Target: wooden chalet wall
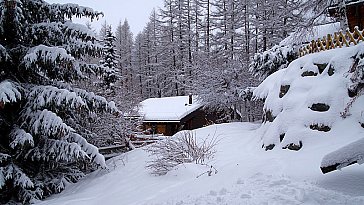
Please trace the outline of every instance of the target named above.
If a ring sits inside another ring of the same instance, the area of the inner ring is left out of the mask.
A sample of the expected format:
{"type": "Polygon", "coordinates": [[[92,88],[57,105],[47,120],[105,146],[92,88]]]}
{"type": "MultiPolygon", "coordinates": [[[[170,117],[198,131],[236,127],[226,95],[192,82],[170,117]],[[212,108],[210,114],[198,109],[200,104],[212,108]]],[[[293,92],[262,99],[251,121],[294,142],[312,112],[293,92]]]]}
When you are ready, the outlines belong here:
{"type": "Polygon", "coordinates": [[[178,122],[170,122],[166,121],[154,122],[144,122],[143,124],[143,128],[144,130],[149,129],[154,129],[154,134],[163,134],[167,136],[171,136],[181,130],[190,130],[200,128],[207,125],[211,122],[215,120],[214,115],[210,114],[208,114],[201,108],[200,108],[189,114],[178,122]]]}
{"type": "MultiPolygon", "coordinates": [[[[364,28],[364,2],[352,0],[350,2],[350,0],[346,2],[346,13],[348,24],[350,31],[353,31],[356,26],[361,30],[364,28]]],[[[330,16],[335,18],[340,19],[343,15],[339,10],[337,3],[336,5],[331,6],[328,10],[330,16]]]]}
{"type": "Polygon", "coordinates": [[[354,3],[347,5],[347,17],[349,28],[352,32],[353,31],[355,26],[358,26],[360,31],[361,29],[362,31],[364,24],[364,2],[359,2],[361,3],[354,3]]]}
{"type": "Polygon", "coordinates": [[[180,125],[180,123],[174,122],[170,122],[166,121],[168,122],[144,122],[143,125],[143,129],[146,130],[150,129],[154,130],[154,133],[149,133],[152,134],[162,134],[167,136],[171,136],[177,132],[180,125]]]}

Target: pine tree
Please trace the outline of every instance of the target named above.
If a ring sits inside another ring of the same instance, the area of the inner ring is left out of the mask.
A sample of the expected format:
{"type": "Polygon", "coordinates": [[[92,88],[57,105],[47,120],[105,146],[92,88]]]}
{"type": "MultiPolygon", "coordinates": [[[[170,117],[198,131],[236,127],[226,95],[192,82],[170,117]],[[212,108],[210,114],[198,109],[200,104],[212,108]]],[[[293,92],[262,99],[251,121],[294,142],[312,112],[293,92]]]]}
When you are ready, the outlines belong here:
{"type": "Polygon", "coordinates": [[[112,31],[111,26],[107,26],[106,30],[106,34],[103,40],[104,45],[103,50],[103,58],[104,59],[100,60],[100,64],[102,64],[102,68],[103,82],[107,87],[108,88],[112,88],[115,84],[115,82],[121,78],[120,73],[120,69],[118,68],[118,64],[115,46],[115,42],[116,38],[113,34],[112,31]]]}
{"type": "Polygon", "coordinates": [[[101,46],[96,45],[96,36],[83,25],[74,24],[67,20],[75,16],[81,17],[96,18],[101,14],[89,8],[71,4],[49,4],[42,0],[0,0],[0,142],[0,203],[4,204],[12,201],[24,203],[32,202],[63,190],[66,184],[76,181],[84,175],[80,165],[92,163],[104,168],[106,167],[104,157],[100,155],[97,148],[86,141],[84,137],[85,132],[76,115],[82,113],[87,114],[107,111],[114,113],[119,113],[113,102],[107,102],[106,99],[84,90],[71,87],[69,82],[85,77],[84,72],[94,72],[97,66],[84,63],[78,60],[87,55],[98,55],[101,51],[101,46]]]}

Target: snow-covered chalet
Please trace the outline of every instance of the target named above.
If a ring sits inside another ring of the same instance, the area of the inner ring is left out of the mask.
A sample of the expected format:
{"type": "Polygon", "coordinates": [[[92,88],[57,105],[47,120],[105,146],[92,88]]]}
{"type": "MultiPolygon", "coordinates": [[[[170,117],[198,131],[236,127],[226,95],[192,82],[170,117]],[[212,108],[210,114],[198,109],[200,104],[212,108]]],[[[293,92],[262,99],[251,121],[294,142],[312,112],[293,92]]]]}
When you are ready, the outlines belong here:
{"type": "Polygon", "coordinates": [[[168,136],[172,136],[177,132],[181,130],[189,130],[199,128],[204,126],[209,123],[208,116],[203,109],[203,104],[198,100],[196,96],[189,95],[189,96],[166,97],[162,98],[150,98],[145,100],[140,103],[139,114],[142,118],[143,130],[147,130],[154,134],[162,134],[168,136]]]}

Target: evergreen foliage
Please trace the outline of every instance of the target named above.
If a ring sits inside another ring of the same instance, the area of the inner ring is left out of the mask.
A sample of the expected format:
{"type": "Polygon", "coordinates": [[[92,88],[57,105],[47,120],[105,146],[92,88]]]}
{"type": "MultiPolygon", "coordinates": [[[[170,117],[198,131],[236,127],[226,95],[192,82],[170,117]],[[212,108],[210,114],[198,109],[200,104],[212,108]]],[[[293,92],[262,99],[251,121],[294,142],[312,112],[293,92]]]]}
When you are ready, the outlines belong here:
{"type": "Polygon", "coordinates": [[[115,46],[114,44],[116,39],[112,32],[111,26],[107,26],[106,31],[105,37],[103,39],[104,46],[103,49],[103,58],[100,62],[100,65],[101,63],[103,69],[103,73],[102,74],[104,79],[103,80],[104,84],[108,87],[110,87],[114,86],[115,82],[121,77],[119,71],[117,58],[115,46]]]}
{"type": "Polygon", "coordinates": [[[286,68],[289,64],[291,62],[297,58],[298,58],[297,52],[296,52],[292,46],[281,46],[275,45],[277,46],[274,46],[268,50],[261,53],[256,53],[250,65],[250,70],[255,76],[261,78],[259,79],[264,79],[270,75],[278,70],[286,68]]]}
{"type": "Polygon", "coordinates": [[[113,102],[109,102],[104,98],[80,89],[72,88],[70,82],[85,77],[84,71],[95,72],[97,66],[87,64],[79,60],[86,55],[100,55],[102,47],[96,43],[96,36],[84,26],[75,24],[67,20],[74,16],[81,17],[96,18],[102,14],[91,9],[73,4],[49,4],[42,0],[0,0],[0,148],[0,204],[19,202],[24,204],[33,202],[55,193],[62,191],[68,183],[75,182],[84,175],[82,165],[93,163],[102,168],[106,167],[104,157],[100,155],[97,148],[87,142],[83,135],[87,133],[79,122],[79,116],[102,112],[119,113],[113,102]]]}

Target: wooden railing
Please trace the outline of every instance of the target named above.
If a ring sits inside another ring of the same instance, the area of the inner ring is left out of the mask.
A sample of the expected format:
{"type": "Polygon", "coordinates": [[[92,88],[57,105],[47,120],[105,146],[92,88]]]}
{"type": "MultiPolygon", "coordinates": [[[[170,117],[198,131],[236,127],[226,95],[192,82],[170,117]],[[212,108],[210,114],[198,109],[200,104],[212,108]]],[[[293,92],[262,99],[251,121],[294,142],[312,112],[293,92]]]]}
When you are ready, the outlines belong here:
{"type": "MultiPolygon", "coordinates": [[[[135,133],[130,139],[131,140],[130,142],[134,148],[139,148],[149,144],[154,143],[167,137],[164,136],[159,134],[150,135],[140,134],[135,133]]],[[[105,159],[109,159],[113,157],[117,156],[126,151],[128,148],[127,144],[123,143],[121,144],[108,146],[106,147],[102,147],[98,148],[99,152],[103,155],[104,155],[105,159]]]]}
{"type": "Polygon", "coordinates": [[[319,52],[323,51],[337,48],[348,47],[352,45],[356,45],[362,41],[364,41],[364,30],[360,31],[357,26],[355,27],[353,32],[351,32],[348,28],[345,33],[344,31],[335,32],[334,35],[330,34],[327,35],[322,38],[323,39],[319,38],[316,40],[312,40],[311,43],[302,46],[299,50],[299,56],[301,57],[308,54],[313,53],[319,52]]]}

